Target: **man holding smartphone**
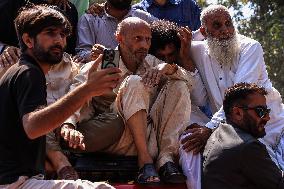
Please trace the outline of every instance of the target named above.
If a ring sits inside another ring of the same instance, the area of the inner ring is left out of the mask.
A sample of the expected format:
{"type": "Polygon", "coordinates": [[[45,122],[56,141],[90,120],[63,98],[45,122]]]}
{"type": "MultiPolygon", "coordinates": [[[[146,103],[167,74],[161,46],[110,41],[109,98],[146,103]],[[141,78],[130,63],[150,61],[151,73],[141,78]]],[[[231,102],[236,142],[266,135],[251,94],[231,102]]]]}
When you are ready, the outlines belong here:
{"type": "Polygon", "coordinates": [[[120,70],[117,68],[111,68],[96,72],[98,64],[101,59],[96,60],[86,76],[86,81],[77,87],[71,92],[49,106],[46,106],[46,82],[45,75],[52,66],[58,64],[62,60],[63,54],[63,50],[66,45],[66,37],[71,33],[71,25],[64,15],[51,7],[43,6],[38,6],[25,7],[16,18],[15,23],[17,33],[22,53],[19,62],[13,65],[0,80],[0,124],[0,188],[64,188],[67,186],[70,188],[114,188],[109,185],[104,183],[92,183],[88,181],[44,180],[45,141],[46,143],[45,135],[60,125],[67,117],[71,115],[90,98],[94,96],[98,96],[110,91],[116,86],[119,79],[120,70]]]}

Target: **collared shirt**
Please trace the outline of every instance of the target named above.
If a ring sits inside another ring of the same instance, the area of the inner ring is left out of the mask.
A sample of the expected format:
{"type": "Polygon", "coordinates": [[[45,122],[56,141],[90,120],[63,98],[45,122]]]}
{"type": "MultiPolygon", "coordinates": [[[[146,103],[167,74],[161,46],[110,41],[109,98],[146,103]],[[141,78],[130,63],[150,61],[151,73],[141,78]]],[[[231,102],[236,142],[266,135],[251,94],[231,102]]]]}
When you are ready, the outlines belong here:
{"type": "Polygon", "coordinates": [[[79,67],[80,65],[73,62],[71,57],[68,53],[64,53],[63,56],[62,60],[60,63],[53,66],[52,67],[45,76],[47,89],[46,88],[47,96],[47,103],[48,105],[53,103],[66,94],[69,90],[69,88],[73,81],[73,79],[78,72],[79,71],[79,67]]]}
{"type": "MultiPolygon", "coordinates": [[[[119,88],[124,79],[125,78],[130,75],[142,75],[149,69],[158,65],[159,64],[164,63],[164,62],[149,54],[148,54],[143,62],[138,68],[136,72],[134,73],[128,70],[122,60],[121,58],[119,62],[119,67],[121,70],[122,80],[121,78],[120,83],[114,91],[118,91],[119,88]]],[[[94,107],[93,107],[91,103],[87,103],[79,110],[72,116],[67,120],[66,119],[65,123],[69,123],[75,126],[77,122],[79,122],[87,120],[91,118],[95,113],[94,107]]],[[[75,76],[74,81],[75,82],[71,85],[70,90],[73,90],[74,88],[87,80],[87,77],[88,71],[94,62],[89,62],[81,67],[79,74],[75,76]]],[[[187,71],[180,67],[178,67],[178,69],[175,73],[171,75],[167,75],[168,78],[173,79],[181,80],[185,81],[188,87],[191,88],[192,86],[192,76],[186,72],[187,71]]],[[[106,94],[102,96],[106,96],[117,95],[114,93],[110,94],[106,94]]],[[[110,105],[113,107],[114,105],[115,104],[110,105]]],[[[152,95],[150,96],[154,96],[156,95],[152,95]]],[[[100,64],[99,67],[100,69],[100,64]]]]}
{"type": "MultiPolygon", "coordinates": [[[[252,39],[239,35],[240,43],[240,51],[233,64],[229,67],[225,67],[219,64],[214,58],[209,55],[205,42],[206,41],[193,42],[191,48],[191,55],[198,69],[202,79],[205,85],[211,109],[214,115],[210,122],[205,125],[210,128],[214,128],[219,125],[219,123],[225,119],[224,112],[222,106],[224,97],[224,93],[227,88],[237,83],[244,82],[254,83],[265,88],[268,92],[266,99],[266,103],[271,110],[270,119],[266,126],[266,135],[262,141],[266,146],[271,148],[271,152],[276,149],[280,142],[280,136],[283,131],[284,125],[284,106],[280,94],[272,85],[271,81],[269,80],[263,56],[263,51],[261,45],[256,41],[252,39]]],[[[282,156],[280,164],[284,167],[284,161],[282,156]]],[[[204,100],[202,104],[206,104],[204,100]]]]}
{"type": "Polygon", "coordinates": [[[156,3],[155,4],[155,0],[142,0],[141,2],[134,5],[133,4],[133,8],[138,9],[140,9],[148,12],[152,15],[160,19],[165,19],[174,22],[181,26],[187,26],[193,31],[197,30],[200,26],[201,25],[200,20],[200,15],[201,11],[195,0],[168,0],[168,1],[165,5],[161,6],[156,3]]]}
{"type": "MultiPolygon", "coordinates": [[[[95,44],[99,44],[103,45],[107,48],[113,48],[117,47],[118,43],[115,38],[115,34],[119,21],[115,18],[105,12],[102,17],[96,15],[88,14],[84,14],[80,19],[78,25],[78,41],[76,51],[76,53],[85,58],[89,58],[92,47],[95,44]]],[[[157,19],[148,13],[140,10],[135,10],[131,9],[125,17],[125,18],[130,17],[138,17],[149,23],[157,19]]]]}

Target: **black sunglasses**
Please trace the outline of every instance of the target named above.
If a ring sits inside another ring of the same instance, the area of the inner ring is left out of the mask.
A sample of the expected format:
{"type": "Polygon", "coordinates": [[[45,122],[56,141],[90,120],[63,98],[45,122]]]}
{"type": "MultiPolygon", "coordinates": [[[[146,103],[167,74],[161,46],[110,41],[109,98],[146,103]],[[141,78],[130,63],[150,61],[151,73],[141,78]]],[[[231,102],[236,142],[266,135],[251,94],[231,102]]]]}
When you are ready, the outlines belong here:
{"type": "Polygon", "coordinates": [[[238,107],[243,109],[244,110],[254,110],[258,116],[259,118],[263,118],[268,114],[270,113],[271,109],[267,108],[267,106],[259,106],[253,107],[241,106],[239,107],[238,105],[238,107]]]}

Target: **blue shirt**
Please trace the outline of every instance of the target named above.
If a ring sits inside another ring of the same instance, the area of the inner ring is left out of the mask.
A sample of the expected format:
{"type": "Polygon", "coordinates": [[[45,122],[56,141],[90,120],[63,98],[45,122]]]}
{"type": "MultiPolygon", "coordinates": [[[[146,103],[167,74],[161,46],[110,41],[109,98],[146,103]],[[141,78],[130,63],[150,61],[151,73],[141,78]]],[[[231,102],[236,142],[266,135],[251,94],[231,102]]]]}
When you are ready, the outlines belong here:
{"type": "Polygon", "coordinates": [[[195,0],[168,0],[166,4],[162,6],[158,5],[155,1],[156,0],[141,0],[141,2],[134,5],[133,4],[133,8],[138,9],[140,9],[148,12],[152,15],[160,19],[165,19],[176,23],[181,26],[189,26],[189,28],[193,31],[198,30],[201,24],[200,21],[200,15],[201,11],[195,0]]]}

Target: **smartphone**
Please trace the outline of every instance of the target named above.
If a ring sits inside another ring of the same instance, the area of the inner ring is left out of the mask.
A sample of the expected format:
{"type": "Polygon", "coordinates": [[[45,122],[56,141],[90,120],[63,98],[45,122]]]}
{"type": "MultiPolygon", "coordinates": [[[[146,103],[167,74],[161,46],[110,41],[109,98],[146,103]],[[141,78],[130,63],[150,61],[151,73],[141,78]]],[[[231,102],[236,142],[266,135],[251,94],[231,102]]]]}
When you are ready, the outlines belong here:
{"type": "Polygon", "coordinates": [[[103,58],[101,66],[101,69],[111,68],[112,67],[117,67],[118,69],[119,65],[119,58],[120,60],[119,52],[118,50],[110,49],[111,48],[106,48],[105,50],[104,48],[103,54],[103,58]]]}

